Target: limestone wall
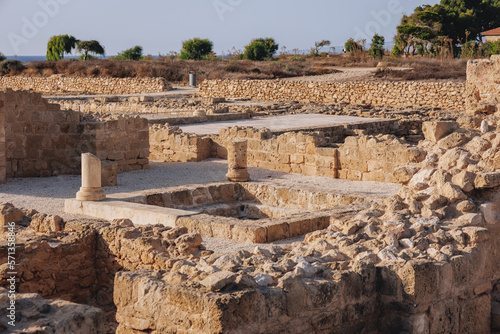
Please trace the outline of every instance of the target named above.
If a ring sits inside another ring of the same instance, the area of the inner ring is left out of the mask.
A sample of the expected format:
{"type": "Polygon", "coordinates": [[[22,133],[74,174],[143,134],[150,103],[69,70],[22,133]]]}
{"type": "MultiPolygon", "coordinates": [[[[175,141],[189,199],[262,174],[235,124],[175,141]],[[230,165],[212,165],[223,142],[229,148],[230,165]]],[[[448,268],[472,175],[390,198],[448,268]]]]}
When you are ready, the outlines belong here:
{"type": "Polygon", "coordinates": [[[310,102],[325,103],[340,103],[400,106],[421,106],[460,110],[464,108],[465,104],[464,94],[465,90],[465,85],[461,83],[439,82],[358,82],[334,83],[315,83],[275,80],[207,80],[200,84],[199,96],[204,96],[232,98],[241,97],[265,100],[310,102]]]}
{"type": "Polygon", "coordinates": [[[302,281],[298,276],[290,275],[280,281],[278,288],[249,288],[237,291],[211,292],[185,286],[181,284],[171,284],[160,278],[153,277],[151,272],[119,272],[115,279],[115,300],[119,325],[117,333],[149,333],[153,328],[159,332],[176,332],[205,334],[214,333],[288,333],[292,334],[307,333],[364,333],[375,332],[379,310],[375,297],[375,277],[364,277],[358,273],[342,271],[336,281],[313,278],[302,281]],[[164,312],[154,312],[160,308],[164,312]]]}
{"type": "Polygon", "coordinates": [[[148,121],[138,116],[130,117],[117,116],[117,117],[94,121],[86,122],[84,126],[84,138],[90,140],[91,145],[95,144],[95,151],[90,151],[90,153],[95,152],[95,155],[102,160],[117,161],[117,171],[120,173],[135,170],[148,168],[149,164],[149,130],[148,121]]]}
{"type": "MultiPolygon", "coordinates": [[[[26,239],[26,228],[19,223],[15,228],[18,234],[16,246],[16,259],[18,278],[17,285],[19,293],[37,293],[46,298],[57,298],[77,302],[87,302],[89,298],[97,296],[97,301],[102,305],[112,304],[113,280],[116,272],[120,270],[138,270],[143,269],[158,270],[168,268],[167,263],[170,259],[200,251],[198,247],[202,239],[195,247],[185,228],[175,228],[165,227],[156,229],[95,223],[80,221],[62,222],[59,217],[39,214],[32,217],[30,227],[37,232],[38,236],[29,231],[26,239]],[[44,221],[41,225],[45,224],[50,227],[44,230],[33,226],[35,220],[44,221]],[[56,224],[59,228],[53,229],[56,224]]],[[[3,263],[0,267],[0,287],[9,287],[8,277],[7,254],[8,243],[3,237],[4,230],[2,226],[0,238],[0,259],[3,263]]],[[[5,212],[0,212],[0,216],[5,216],[5,212]]]]}
{"type": "MultiPolygon", "coordinates": [[[[227,146],[233,138],[247,139],[248,143],[248,164],[252,166],[314,176],[322,176],[352,180],[392,182],[394,168],[422,161],[425,157],[424,152],[390,135],[347,137],[356,134],[359,129],[351,129],[348,125],[324,129],[312,129],[308,131],[276,133],[265,129],[235,127],[221,130],[218,135],[202,136],[184,133],[177,128],[155,125],[151,130],[150,143],[152,160],[178,162],[199,161],[212,157],[227,159],[227,146]],[[337,143],[345,139],[344,145],[337,143]]],[[[364,133],[398,131],[396,121],[383,121],[365,125],[364,133]]]]}
{"type": "Polygon", "coordinates": [[[350,137],[346,138],[345,143],[339,146],[338,153],[338,178],[359,181],[369,181],[394,182],[393,172],[395,168],[413,163],[418,163],[424,160],[427,154],[425,150],[403,143],[398,139],[391,135],[379,135],[377,136],[368,136],[350,137]]]}
{"type": "Polygon", "coordinates": [[[99,119],[84,117],[78,112],[60,110],[59,105],[48,103],[40,94],[23,91],[13,91],[9,89],[0,92],[0,123],[5,122],[5,127],[0,126],[0,174],[4,173],[8,177],[25,177],[48,176],[62,174],[80,174],[80,154],[86,152],[96,154],[101,160],[109,160],[117,162],[119,172],[137,169],[147,168],[149,152],[149,134],[147,121],[138,117],[133,118],[99,119]],[[5,159],[2,158],[1,150],[5,150],[5,159]],[[1,135],[4,130],[6,135],[1,135]]]}
{"type": "Polygon", "coordinates": [[[115,280],[115,300],[119,325],[117,333],[147,333],[153,330],[168,332],[203,333],[398,333],[490,333],[492,283],[498,278],[497,262],[491,252],[498,245],[493,240],[497,234],[490,233],[487,229],[478,227],[465,227],[464,233],[471,246],[465,254],[451,257],[449,263],[419,259],[399,262],[374,264],[361,260],[353,262],[348,268],[342,266],[342,262],[333,263],[318,277],[305,278],[291,272],[279,278],[275,287],[252,286],[245,281],[245,276],[233,274],[234,284],[221,291],[209,291],[194,284],[189,285],[176,281],[169,281],[154,272],[142,271],[117,273],[115,280]],[[158,309],[165,310],[159,314],[158,309]]]}
{"type": "Polygon", "coordinates": [[[196,135],[186,134],[177,128],[159,125],[155,125],[150,128],[150,159],[155,161],[170,162],[197,162],[209,158],[211,155],[211,142],[209,138],[196,135]]]}
{"type": "Polygon", "coordinates": [[[54,75],[50,77],[28,77],[14,76],[10,77],[4,76],[0,76],[0,88],[11,88],[15,90],[28,90],[48,94],[74,93],[87,94],[111,94],[116,95],[150,93],[167,91],[171,89],[171,85],[163,78],[104,78],[66,77],[63,75],[54,75]]]}
{"type": "Polygon", "coordinates": [[[246,138],[248,142],[248,163],[253,166],[314,176],[322,176],[353,180],[393,182],[393,172],[395,167],[403,166],[409,163],[422,161],[425,157],[424,152],[399,141],[392,135],[374,137],[370,136],[347,137],[344,144],[340,144],[335,147],[321,147],[322,137],[313,134],[301,133],[287,133],[279,135],[273,135],[268,132],[252,129],[230,128],[232,129],[221,130],[218,138],[214,138],[214,142],[218,142],[216,155],[224,158],[226,145],[231,138],[246,138]]]}
{"type": "Polygon", "coordinates": [[[492,59],[469,60],[467,68],[467,83],[466,85],[467,91],[466,98],[467,108],[473,110],[477,110],[482,112],[493,113],[500,110],[500,56],[495,55],[490,58],[492,59]]]}
{"type": "MultiPolygon", "coordinates": [[[[95,287],[96,273],[94,264],[96,243],[95,233],[86,231],[78,237],[65,242],[52,242],[45,240],[35,240],[26,242],[19,238],[16,247],[16,259],[19,282],[18,288],[20,293],[37,293],[44,297],[59,298],[75,302],[83,302],[95,293],[95,287]]],[[[7,263],[7,244],[0,243],[3,263],[7,263]]],[[[0,274],[0,285],[7,286],[6,278],[9,277],[3,270],[0,274]]]]}
{"type": "Polygon", "coordinates": [[[218,136],[211,137],[215,143],[214,148],[215,157],[225,158],[227,154],[226,147],[233,138],[245,138],[248,142],[248,164],[252,166],[273,169],[288,172],[322,176],[336,177],[336,172],[338,168],[338,151],[336,148],[318,147],[319,140],[318,136],[301,132],[297,133],[291,132],[279,135],[275,135],[268,130],[258,130],[251,128],[244,128],[235,127],[228,129],[224,129],[220,131],[218,136]]]}

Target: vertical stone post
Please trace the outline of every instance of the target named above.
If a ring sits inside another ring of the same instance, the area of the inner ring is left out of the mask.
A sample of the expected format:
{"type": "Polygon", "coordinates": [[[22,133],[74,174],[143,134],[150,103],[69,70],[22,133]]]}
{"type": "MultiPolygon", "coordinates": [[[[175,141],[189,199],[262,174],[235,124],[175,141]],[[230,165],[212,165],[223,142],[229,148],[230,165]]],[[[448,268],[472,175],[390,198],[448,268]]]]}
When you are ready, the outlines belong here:
{"type": "Polygon", "coordinates": [[[206,114],[205,110],[199,109],[201,110],[197,110],[193,112],[193,116],[202,117],[206,116],[206,114]]]}
{"type": "Polygon", "coordinates": [[[247,140],[234,140],[229,144],[228,151],[228,172],[226,176],[229,181],[238,182],[245,182],[250,180],[250,176],[247,169],[247,140]]]}
{"type": "Polygon", "coordinates": [[[104,200],[106,196],[101,187],[101,160],[94,155],[89,153],[82,153],[82,172],[81,170],[82,177],[82,186],[79,191],[76,195],[76,199],[80,201],[99,201],[104,200]]]}

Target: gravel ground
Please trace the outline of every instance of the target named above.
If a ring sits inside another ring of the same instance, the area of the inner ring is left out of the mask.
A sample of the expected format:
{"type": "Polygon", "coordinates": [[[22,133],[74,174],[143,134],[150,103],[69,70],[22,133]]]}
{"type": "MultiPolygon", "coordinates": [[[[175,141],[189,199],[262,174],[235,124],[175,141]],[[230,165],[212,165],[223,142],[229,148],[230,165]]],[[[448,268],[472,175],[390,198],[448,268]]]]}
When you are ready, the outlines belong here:
{"type": "Polygon", "coordinates": [[[281,131],[289,129],[302,129],[306,127],[321,127],[333,126],[342,124],[363,123],[377,122],[381,119],[348,116],[313,114],[296,114],[294,115],[288,115],[268,117],[259,117],[248,119],[234,120],[211,122],[189,124],[177,126],[185,133],[206,134],[218,134],[220,130],[236,126],[241,127],[251,127],[257,129],[265,128],[274,131],[281,131]]]}
{"type": "MultiPolygon", "coordinates": [[[[119,174],[118,179],[119,187],[103,187],[106,194],[120,193],[211,182],[225,181],[225,175],[227,171],[227,164],[226,160],[211,159],[196,163],[168,163],[150,162],[150,169],[119,174]]],[[[9,202],[20,208],[33,209],[43,213],[62,216],[65,220],[79,218],[83,216],[70,215],[63,212],[65,199],[74,197],[80,186],[80,176],[74,175],[62,175],[57,177],[41,178],[23,178],[7,179],[7,183],[0,186],[0,202],[9,202]]],[[[389,195],[396,192],[399,188],[397,184],[370,182],[357,182],[320,177],[305,176],[300,174],[291,174],[267,169],[250,167],[249,171],[253,180],[257,181],[278,183],[285,186],[329,190],[335,189],[340,193],[359,193],[389,195]]],[[[255,244],[243,244],[232,241],[212,238],[204,238],[207,248],[219,253],[232,252],[241,249],[251,250],[255,248],[255,244]]],[[[301,240],[301,237],[280,242],[287,243],[301,240]]]]}

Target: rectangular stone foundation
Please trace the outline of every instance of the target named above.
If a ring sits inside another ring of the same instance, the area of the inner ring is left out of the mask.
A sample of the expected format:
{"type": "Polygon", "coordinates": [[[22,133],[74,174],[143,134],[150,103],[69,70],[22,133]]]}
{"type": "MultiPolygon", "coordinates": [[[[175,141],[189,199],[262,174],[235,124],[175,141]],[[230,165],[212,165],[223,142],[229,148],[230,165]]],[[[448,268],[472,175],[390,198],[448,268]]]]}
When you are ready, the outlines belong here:
{"type": "Polygon", "coordinates": [[[89,202],[72,199],[65,200],[65,212],[109,220],[126,218],[139,225],[158,224],[174,227],[186,227],[190,233],[198,233],[207,237],[221,238],[250,243],[266,243],[300,236],[310,232],[327,228],[330,223],[330,219],[352,214],[387,196],[352,192],[343,194],[334,189],[327,191],[314,191],[307,189],[292,188],[268,183],[254,182],[237,183],[222,182],[218,183],[205,184],[109,195],[106,200],[98,202],[89,202]]]}

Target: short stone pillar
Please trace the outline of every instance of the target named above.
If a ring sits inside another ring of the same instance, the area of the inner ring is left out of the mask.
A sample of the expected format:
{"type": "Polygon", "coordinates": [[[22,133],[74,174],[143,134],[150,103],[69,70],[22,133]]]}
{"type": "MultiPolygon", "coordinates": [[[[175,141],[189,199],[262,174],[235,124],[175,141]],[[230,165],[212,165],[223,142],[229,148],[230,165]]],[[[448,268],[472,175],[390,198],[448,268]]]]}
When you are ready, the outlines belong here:
{"type": "Polygon", "coordinates": [[[229,181],[238,182],[245,182],[250,180],[250,176],[247,169],[247,140],[233,140],[229,145],[227,149],[228,153],[228,172],[226,176],[229,181]]]}
{"type": "Polygon", "coordinates": [[[82,162],[82,186],[79,191],[76,195],[76,199],[80,201],[99,201],[104,200],[106,196],[101,187],[101,160],[94,155],[89,153],[84,153],[81,158],[82,162]]]}
{"type": "Polygon", "coordinates": [[[201,117],[206,116],[206,114],[205,110],[200,110],[202,109],[198,110],[197,110],[193,112],[193,116],[201,117]]]}

